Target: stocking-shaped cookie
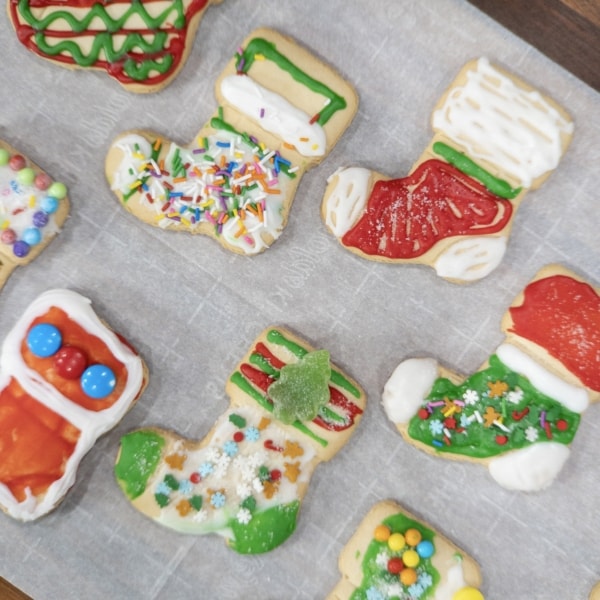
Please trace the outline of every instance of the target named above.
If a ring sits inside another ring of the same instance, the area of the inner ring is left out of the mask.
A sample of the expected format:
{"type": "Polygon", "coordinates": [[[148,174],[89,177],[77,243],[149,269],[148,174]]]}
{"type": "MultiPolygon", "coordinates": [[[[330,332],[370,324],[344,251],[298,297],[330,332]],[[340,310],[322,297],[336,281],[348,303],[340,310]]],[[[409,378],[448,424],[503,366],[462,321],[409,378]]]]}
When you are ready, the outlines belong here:
{"type": "Polygon", "coordinates": [[[20,154],[8,144],[0,140],[0,287],[2,287],[13,270],[17,267],[28,263],[40,254],[57,233],[69,214],[69,204],[66,188],[62,183],[54,181],[37,166],[20,154]]]}
{"type": "Polygon", "coordinates": [[[122,0],[8,0],[8,13],[19,40],[27,49],[52,62],[70,68],[87,68],[104,70],[127,89],[134,92],[151,92],[166,86],[178,73],[183,66],[191,49],[198,26],[207,7],[222,0],[156,0],[150,1],[122,0]]]}
{"type": "Polygon", "coordinates": [[[0,506],[11,516],[28,522],[49,512],[60,502],[74,482],[79,463],[98,437],[116,425],[141,394],[148,378],[143,362],[127,343],[107,327],[92,310],[89,300],[72,291],[57,289],[45,292],[30,305],[5,339],[0,357],[0,506]]]}
{"type": "Polygon", "coordinates": [[[106,160],[106,172],[109,183],[125,208],[143,221],[162,228],[204,234],[214,237],[225,247],[238,253],[255,254],[267,248],[283,232],[299,181],[305,171],[318,163],[327,155],[351,121],[357,109],[357,99],[353,88],[331,69],[293,41],[270,30],[256,30],[246,39],[217,81],[215,89],[220,108],[188,146],[182,147],[151,133],[131,132],[121,135],[112,145],[106,160]]]}
{"type": "Polygon", "coordinates": [[[432,141],[407,177],[396,180],[360,167],[338,170],[329,180],[322,206],[322,216],[327,226],[344,247],[368,259],[399,263],[418,263],[433,266],[440,277],[457,282],[465,282],[483,278],[499,265],[504,254],[514,215],[527,190],[539,186],[559,162],[570,141],[573,125],[562,109],[537,91],[481,58],[466,65],[433,111],[432,123],[435,134],[432,141]]]}
{"type": "Polygon", "coordinates": [[[478,589],[481,584],[481,576],[478,564],[445,537],[392,501],[384,501],[374,505],[340,554],[339,567],[343,577],[328,597],[328,600],[381,600],[426,598],[430,600],[483,600],[483,595],[478,589]]]}
{"type": "Polygon", "coordinates": [[[115,468],[117,480],[134,507],[157,522],[180,532],[194,534],[218,533],[226,538],[229,545],[239,553],[250,554],[270,551],[288,538],[294,530],[300,505],[316,465],[333,457],[350,438],[364,410],[365,396],[359,386],[331,364],[327,350],[315,351],[289,332],[279,329],[269,329],[261,334],[228,381],[226,387],[231,403],[202,441],[187,440],[163,429],[141,429],[124,436],[115,468]]]}
{"type": "Polygon", "coordinates": [[[383,394],[383,404],[387,414],[407,441],[427,451],[446,458],[461,458],[486,464],[493,478],[505,488],[529,491],[541,489],[550,484],[563,467],[570,453],[569,446],[576,433],[582,413],[590,403],[600,400],[600,298],[598,290],[562,267],[554,265],[544,268],[516,299],[503,319],[502,328],[507,337],[478,372],[465,379],[438,366],[435,360],[427,358],[408,359],[398,366],[386,384],[383,394]]]}

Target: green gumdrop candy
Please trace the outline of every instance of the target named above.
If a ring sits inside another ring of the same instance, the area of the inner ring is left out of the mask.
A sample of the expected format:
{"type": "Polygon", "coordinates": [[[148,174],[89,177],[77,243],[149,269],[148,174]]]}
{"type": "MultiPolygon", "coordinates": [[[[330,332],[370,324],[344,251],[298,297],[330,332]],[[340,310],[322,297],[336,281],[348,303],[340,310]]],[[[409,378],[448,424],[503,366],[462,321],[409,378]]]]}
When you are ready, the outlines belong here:
{"type": "Polygon", "coordinates": [[[329,386],[329,380],[331,375],[330,356],[326,349],[307,353],[298,363],[288,364],[281,368],[279,379],[268,388],[268,395],[272,399],[274,408],[273,413],[276,418],[286,424],[290,424],[297,420],[301,421],[309,421],[315,418],[320,410],[330,399],[329,386]]]}

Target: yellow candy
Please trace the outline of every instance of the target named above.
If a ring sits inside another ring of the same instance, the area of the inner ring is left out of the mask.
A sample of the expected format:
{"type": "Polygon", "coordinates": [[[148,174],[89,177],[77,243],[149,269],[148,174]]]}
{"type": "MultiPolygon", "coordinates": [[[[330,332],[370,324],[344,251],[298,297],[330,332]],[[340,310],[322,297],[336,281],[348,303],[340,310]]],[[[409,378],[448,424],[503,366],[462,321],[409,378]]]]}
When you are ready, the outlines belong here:
{"type": "Polygon", "coordinates": [[[405,536],[406,542],[409,546],[413,546],[413,547],[418,545],[422,538],[421,532],[414,528],[410,528],[405,532],[405,536]]]}
{"type": "Polygon", "coordinates": [[[383,525],[378,525],[375,529],[373,534],[376,541],[381,542],[387,542],[391,534],[390,530],[387,526],[383,525]]]}
{"type": "Polygon", "coordinates": [[[484,596],[478,589],[471,587],[464,587],[459,590],[453,595],[452,600],[484,600],[484,596]]]}
{"type": "Polygon", "coordinates": [[[388,542],[388,547],[393,551],[398,551],[402,549],[405,545],[405,540],[404,536],[400,533],[394,533],[389,536],[388,542]]]}
{"type": "Polygon", "coordinates": [[[400,580],[402,584],[406,586],[410,586],[416,583],[417,579],[417,572],[412,568],[404,568],[400,573],[400,580]]]}
{"type": "Polygon", "coordinates": [[[414,550],[406,550],[402,555],[402,561],[406,567],[415,567],[419,564],[420,560],[418,553],[414,550]]]}

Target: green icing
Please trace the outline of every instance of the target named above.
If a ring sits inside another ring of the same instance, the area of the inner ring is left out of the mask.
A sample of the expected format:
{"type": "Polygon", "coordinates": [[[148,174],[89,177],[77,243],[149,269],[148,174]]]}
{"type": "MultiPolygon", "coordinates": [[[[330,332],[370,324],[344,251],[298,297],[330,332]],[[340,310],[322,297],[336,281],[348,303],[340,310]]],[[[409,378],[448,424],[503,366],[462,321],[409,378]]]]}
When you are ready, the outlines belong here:
{"type": "Polygon", "coordinates": [[[238,56],[238,71],[248,73],[258,54],[273,62],[280,68],[290,74],[292,78],[307,87],[313,92],[328,98],[329,102],[321,111],[318,116],[317,121],[320,125],[325,125],[336,111],[346,108],[347,104],[344,98],[336,93],[323,83],[313,78],[303,71],[278,51],[275,44],[262,38],[253,38],[238,56]]]}
{"type": "Polygon", "coordinates": [[[330,398],[329,387],[329,381],[331,372],[329,351],[323,350],[306,353],[299,362],[286,365],[281,368],[278,380],[271,384],[268,390],[268,395],[273,401],[275,417],[284,423],[289,424],[297,420],[301,421],[311,421],[317,416],[319,409],[327,404],[330,398]]]}
{"type": "Polygon", "coordinates": [[[409,421],[408,432],[410,437],[443,452],[458,454],[474,458],[486,458],[498,455],[510,450],[523,448],[533,443],[551,439],[556,442],[568,444],[572,441],[579,425],[580,415],[570,410],[560,403],[537,390],[528,379],[506,367],[495,354],[489,359],[489,367],[474,374],[457,386],[445,378],[438,378],[422,407],[432,412],[424,419],[417,414],[409,421]],[[463,406],[451,415],[455,422],[455,427],[447,428],[447,406],[443,404],[444,399],[461,402],[463,406]],[[506,388],[500,395],[490,394],[489,384],[499,384],[506,388]],[[491,411],[498,416],[495,420],[501,424],[485,424],[486,413],[491,411]],[[464,401],[466,391],[477,399],[471,404],[464,401]],[[449,438],[442,432],[445,425],[450,434],[449,438]],[[477,418],[477,412],[483,422],[477,418]]]}
{"type": "Polygon", "coordinates": [[[472,160],[464,154],[441,142],[435,142],[433,145],[433,151],[444,158],[449,163],[465,174],[475,179],[481,183],[492,193],[504,199],[514,199],[521,192],[522,188],[512,188],[508,182],[496,177],[486,170],[478,165],[472,160]]]}
{"type": "Polygon", "coordinates": [[[229,543],[230,547],[241,554],[257,554],[270,551],[285,541],[295,530],[297,517],[300,505],[300,501],[294,501],[289,503],[275,506],[264,511],[253,514],[251,521],[247,524],[240,523],[234,518],[228,523],[234,535],[229,543]]]}
{"type": "MultiPolygon", "coordinates": [[[[377,558],[381,553],[385,553],[389,558],[402,556],[402,552],[411,548],[407,545],[397,551],[391,551],[386,541],[382,542],[372,539],[364,555],[362,563],[363,578],[360,585],[351,596],[351,600],[369,600],[370,598],[387,597],[383,591],[389,584],[399,584],[399,576],[390,573],[378,563],[377,558]]],[[[429,541],[434,544],[435,532],[427,528],[423,525],[401,513],[398,513],[387,518],[382,522],[394,533],[403,533],[412,528],[417,529],[421,534],[423,540],[429,541]]],[[[431,599],[440,579],[440,575],[432,564],[431,558],[425,558],[421,557],[417,570],[423,592],[417,597],[421,600],[431,599]],[[431,585],[422,585],[429,582],[431,585]]],[[[407,586],[402,586],[407,595],[402,597],[411,598],[407,586]]]]}
{"type": "Polygon", "coordinates": [[[121,440],[121,449],[119,457],[114,469],[117,480],[124,493],[132,500],[141,495],[146,488],[148,480],[158,465],[165,442],[164,438],[155,432],[148,430],[138,430],[125,435],[121,440]]]}

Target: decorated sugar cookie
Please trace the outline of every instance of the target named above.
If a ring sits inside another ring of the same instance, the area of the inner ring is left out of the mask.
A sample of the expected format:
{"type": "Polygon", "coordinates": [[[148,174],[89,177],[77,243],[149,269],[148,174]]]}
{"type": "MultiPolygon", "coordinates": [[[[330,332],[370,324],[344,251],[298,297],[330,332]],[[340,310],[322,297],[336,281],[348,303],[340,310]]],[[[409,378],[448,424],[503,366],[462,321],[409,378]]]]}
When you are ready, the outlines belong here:
{"type": "Polygon", "coordinates": [[[327,600],[483,600],[484,596],[479,590],[481,583],[481,576],[478,564],[445,537],[392,501],[384,501],[374,505],[340,554],[339,563],[342,578],[329,596],[327,600]]]}
{"type": "Polygon", "coordinates": [[[428,452],[447,458],[471,460],[487,465],[491,476],[504,488],[527,491],[539,490],[549,485],[562,469],[570,453],[569,445],[576,434],[582,413],[590,403],[600,400],[600,291],[563,267],[552,265],[542,269],[512,304],[501,323],[507,338],[477,373],[465,378],[448,371],[429,358],[411,358],[400,363],[386,384],[383,393],[383,404],[387,415],[407,441],[428,452]]]}
{"type": "Polygon", "coordinates": [[[160,228],[209,235],[228,249],[243,254],[255,254],[266,249],[279,237],[285,225],[300,180],[305,171],[320,162],[330,151],[351,121],[357,109],[357,99],[353,88],[331,69],[293,41],[271,30],[261,29],[251,34],[243,43],[217,80],[215,89],[220,108],[186,147],[182,146],[149,132],[128,132],[118,137],[112,145],[106,160],[106,174],[112,189],[126,209],[143,221],[160,228]]]}
{"type": "Polygon", "coordinates": [[[589,600],[600,600],[600,583],[599,583],[594,586],[594,587],[591,592],[589,598],[589,600]]]}
{"type": "Polygon", "coordinates": [[[25,521],[35,520],[55,508],[75,481],[77,469],[84,455],[91,449],[98,437],[115,426],[138,398],[146,385],[147,375],[144,363],[131,347],[101,321],[91,307],[89,300],[72,291],[57,289],[44,292],[26,310],[4,341],[0,358],[0,507],[12,517],[25,521]]]}
{"type": "Polygon", "coordinates": [[[0,139],[0,288],[4,285],[9,276],[16,267],[27,264],[40,254],[59,231],[69,214],[69,203],[66,187],[63,183],[55,181],[38,167],[5,142],[0,139]]]}
{"type": "Polygon", "coordinates": [[[272,328],[262,333],[227,382],[226,388],[231,403],[202,441],[188,440],[162,428],[141,429],[124,435],[115,468],[116,478],[123,491],[134,507],[158,523],[182,533],[197,534],[216,533],[224,537],[231,548],[242,554],[255,554],[270,551],[285,541],[295,530],[299,509],[314,469],[321,462],[331,459],[350,438],[364,411],[365,395],[358,385],[331,363],[327,350],[315,350],[286,330],[272,328]]]}
{"type": "Polygon", "coordinates": [[[186,61],[195,38],[196,31],[207,7],[222,0],[8,0],[8,13],[18,39],[28,50],[58,65],[70,68],[88,68],[105,71],[127,89],[134,92],[154,92],[169,84],[176,76],[186,61]]]}
{"type": "Polygon", "coordinates": [[[435,108],[431,122],[436,135],[407,177],[396,179],[357,166],[339,170],[330,177],[322,205],[322,216],[327,226],[344,247],[365,258],[401,264],[416,263],[432,266],[440,277],[459,283],[477,280],[491,273],[500,263],[504,255],[514,216],[526,192],[539,186],[557,166],[570,141],[573,130],[571,119],[557,104],[520,80],[482,59],[467,63],[435,108]]]}

